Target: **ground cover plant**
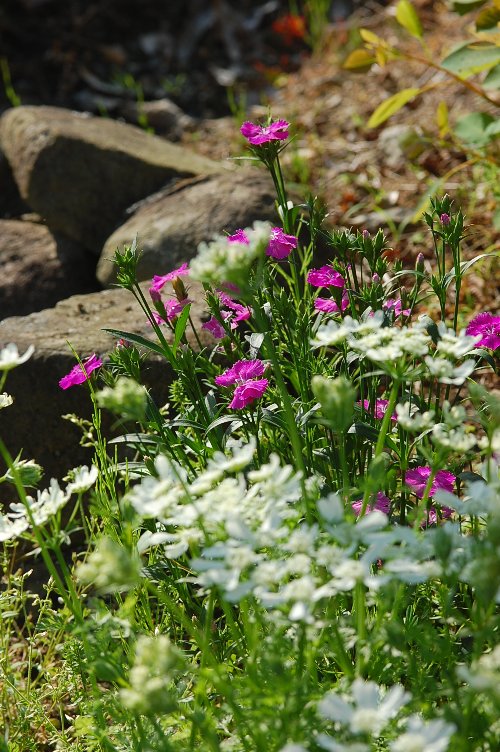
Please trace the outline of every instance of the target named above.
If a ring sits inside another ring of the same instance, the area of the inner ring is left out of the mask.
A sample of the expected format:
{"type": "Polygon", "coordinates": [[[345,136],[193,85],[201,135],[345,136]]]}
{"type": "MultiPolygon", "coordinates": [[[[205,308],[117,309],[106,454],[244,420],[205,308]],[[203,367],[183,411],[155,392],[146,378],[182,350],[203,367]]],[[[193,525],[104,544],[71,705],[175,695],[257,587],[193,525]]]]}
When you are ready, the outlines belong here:
{"type": "MultiPolygon", "coordinates": [[[[489,388],[500,343],[500,316],[486,310],[459,328],[461,279],[481,256],[464,263],[460,245],[467,230],[462,212],[447,195],[433,201],[424,218],[436,260],[431,267],[419,255],[414,268],[405,269],[387,246],[383,232],[325,230],[325,211],[315,198],[293,206],[282,176],[279,156],[293,137],[287,120],[242,124],[250,158],[269,171],[275,184],[279,226],[260,222],[200,245],[196,257],[173,270],[158,269],[146,296],[136,278],[137,244],[116,251],[118,284],[131,292],[151,325],[151,338],[113,330],[118,346],[105,357],[78,358],[70,374],[61,374],[60,388],[88,388],[94,407],[93,422],[81,425],[95,449],[94,466],[70,470],[63,486],[55,480],[39,491],[41,470],[35,463],[11,456],[2,440],[0,450],[9,468],[2,481],[15,484],[20,498],[0,518],[5,563],[0,654],[3,749],[345,751],[435,752],[498,749],[500,692],[499,600],[500,550],[500,398],[489,388]],[[141,365],[148,351],[162,358],[173,377],[168,405],[157,405],[141,382],[141,365]],[[14,562],[15,549],[31,545],[51,576],[42,595],[30,595],[14,562]],[[189,309],[196,296],[204,296],[209,314],[203,327],[213,338],[213,347],[203,347],[189,309]],[[112,411],[124,432],[109,441],[101,429],[102,410],[112,411]],[[432,320],[425,311],[432,297],[441,315],[432,320]]],[[[31,356],[10,345],[0,352],[1,392],[9,372],[31,356]]],[[[0,407],[9,409],[9,393],[2,392],[0,407]]]]}

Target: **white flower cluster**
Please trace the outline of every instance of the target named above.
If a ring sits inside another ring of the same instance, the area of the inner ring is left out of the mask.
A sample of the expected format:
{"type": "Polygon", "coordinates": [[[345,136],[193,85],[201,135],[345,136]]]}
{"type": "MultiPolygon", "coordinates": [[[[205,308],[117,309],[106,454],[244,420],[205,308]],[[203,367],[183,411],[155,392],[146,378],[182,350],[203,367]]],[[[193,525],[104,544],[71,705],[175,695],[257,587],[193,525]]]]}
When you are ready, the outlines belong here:
{"type": "Polygon", "coordinates": [[[93,466],[90,470],[85,466],[72,471],[73,481],[68,484],[64,491],[55,478],[51,480],[48,488],[37,492],[36,499],[30,496],[26,496],[26,504],[19,502],[12,503],[8,512],[0,517],[0,542],[15,539],[30,529],[33,523],[37,526],[44,525],[50,518],[54,517],[67,502],[73,493],[82,493],[93,485],[97,477],[97,469],[93,466]]]}
{"type": "MultiPolygon", "coordinates": [[[[232,603],[251,595],[264,607],[271,618],[321,625],[325,600],[345,591],[351,591],[361,582],[372,593],[394,580],[414,584],[453,574],[460,575],[471,559],[473,538],[463,534],[459,525],[450,521],[436,529],[422,530],[418,528],[389,526],[387,516],[375,510],[356,522],[345,516],[342,502],[336,493],[318,500],[317,483],[310,480],[308,504],[316,504],[318,522],[309,525],[305,520],[301,478],[288,466],[282,466],[274,455],[259,470],[245,469],[251,463],[255,445],[234,444],[232,456],[217,453],[204,471],[191,483],[181,470],[162,456],[156,459],[157,477],[145,477],[128,495],[128,501],[140,517],[156,519],[156,530],[143,532],[138,541],[138,551],[142,553],[154,546],[160,546],[165,556],[173,559],[187,554],[192,574],[186,579],[196,584],[204,592],[216,588],[232,603]],[[442,547],[448,552],[443,559],[442,547]]],[[[468,505],[450,494],[455,506],[468,505]]]]}
{"type": "MultiPolygon", "coordinates": [[[[352,734],[356,739],[369,737],[374,741],[399,715],[401,710],[411,699],[411,695],[404,690],[402,686],[397,684],[387,689],[378,685],[374,682],[357,679],[352,683],[349,694],[330,691],[319,701],[317,709],[319,714],[323,719],[333,722],[337,731],[335,738],[325,733],[320,733],[315,737],[320,748],[334,752],[368,752],[373,747],[361,741],[343,743],[338,739],[343,735],[352,734]]],[[[389,745],[392,752],[446,752],[451,738],[456,729],[454,725],[447,723],[441,719],[424,720],[420,715],[412,714],[398,723],[398,730],[403,725],[407,728],[389,745]]]]}
{"type": "Polygon", "coordinates": [[[190,262],[190,278],[218,287],[224,282],[228,282],[245,287],[248,280],[248,273],[254,261],[265,256],[265,251],[269,243],[271,232],[271,226],[269,222],[255,221],[252,226],[244,231],[249,242],[229,242],[227,237],[223,235],[215,237],[210,243],[203,242],[199,244],[197,254],[190,262]]]}
{"type": "Polygon", "coordinates": [[[462,332],[456,334],[441,322],[437,325],[438,339],[436,346],[425,329],[431,321],[424,317],[412,326],[384,326],[384,311],[373,312],[368,309],[358,321],[346,316],[340,324],[331,320],[320,326],[311,344],[313,348],[329,346],[337,346],[344,342],[350,350],[375,363],[383,369],[392,372],[395,365],[405,366],[413,361],[423,359],[428,373],[442,383],[460,385],[471,375],[477,364],[470,358],[457,366],[455,362],[474,349],[478,338],[469,336],[462,332]]]}

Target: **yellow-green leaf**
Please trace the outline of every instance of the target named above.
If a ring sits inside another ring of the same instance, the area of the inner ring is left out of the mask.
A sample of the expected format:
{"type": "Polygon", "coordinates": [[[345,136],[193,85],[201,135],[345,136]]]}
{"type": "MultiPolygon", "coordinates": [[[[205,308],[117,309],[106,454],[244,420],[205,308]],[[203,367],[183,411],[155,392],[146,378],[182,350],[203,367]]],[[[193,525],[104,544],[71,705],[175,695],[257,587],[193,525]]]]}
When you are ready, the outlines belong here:
{"type": "Polygon", "coordinates": [[[387,46],[387,43],[385,41],[369,30],[362,27],[359,31],[361,37],[364,41],[370,45],[377,46],[381,45],[383,46],[387,46]]]}
{"type": "Polygon", "coordinates": [[[399,0],[396,7],[396,18],[400,25],[404,27],[411,35],[419,39],[422,39],[423,31],[420,20],[416,11],[410,0],[399,0]]]}
{"type": "Polygon", "coordinates": [[[436,115],[436,119],[439,130],[440,137],[442,137],[448,132],[449,128],[449,121],[448,108],[446,103],[443,99],[438,105],[436,115]]]}
{"type": "Polygon", "coordinates": [[[357,49],[350,53],[350,54],[345,61],[342,67],[348,70],[352,70],[361,72],[369,69],[375,61],[375,57],[365,49],[357,49]]]}
{"type": "Polygon", "coordinates": [[[380,104],[372,114],[368,122],[368,127],[373,128],[377,127],[382,123],[389,118],[415,97],[422,92],[420,88],[407,88],[393,95],[380,104]]]}

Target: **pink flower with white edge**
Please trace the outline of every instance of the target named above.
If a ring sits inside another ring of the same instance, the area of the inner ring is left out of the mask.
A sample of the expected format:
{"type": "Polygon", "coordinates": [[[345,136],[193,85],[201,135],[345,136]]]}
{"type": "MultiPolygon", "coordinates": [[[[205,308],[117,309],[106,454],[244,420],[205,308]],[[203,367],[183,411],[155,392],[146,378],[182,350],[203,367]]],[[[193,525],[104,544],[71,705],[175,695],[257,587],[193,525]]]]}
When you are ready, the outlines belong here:
{"type": "Polygon", "coordinates": [[[396,299],[388,298],[382,305],[383,310],[393,311],[396,318],[402,314],[405,316],[409,316],[412,310],[408,309],[402,309],[402,302],[400,299],[396,299]]]}
{"type": "Polygon", "coordinates": [[[250,144],[255,145],[260,145],[275,141],[283,141],[288,138],[290,124],[285,120],[278,120],[265,125],[255,124],[247,121],[242,124],[240,131],[250,144]]]}
{"type": "MultiPolygon", "coordinates": [[[[422,498],[430,476],[432,472],[430,466],[420,466],[407,471],[405,475],[405,484],[410,487],[417,497],[422,498]]],[[[438,489],[443,489],[452,493],[456,477],[451,472],[444,470],[440,470],[436,474],[433,480],[428,497],[432,497],[438,489]]]]}
{"type": "Polygon", "coordinates": [[[215,378],[215,383],[219,386],[228,387],[236,384],[229,407],[233,409],[242,409],[255,400],[261,397],[268,385],[268,380],[258,378],[263,375],[265,368],[265,364],[259,359],[253,360],[243,360],[237,361],[234,365],[219,376],[215,378]]]}
{"type": "Polygon", "coordinates": [[[160,291],[167,282],[172,281],[177,277],[189,275],[189,270],[187,262],[184,262],[180,267],[162,276],[154,275],[151,286],[149,289],[150,294],[153,299],[153,291],[158,294],[160,291]]]}
{"type": "Polygon", "coordinates": [[[278,260],[281,260],[289,256],[293,249],[297,248],[297,239],[294,235],[285,234],[282,229],[278,227],[272,228],[269,244],[266,250],[266,255],[278,260]]]}
{"type": "Polygon", "coordinates": [[[482,336],[476,345],[485,347],[494,350],[500,347],[500,316],[496,316],[488,312],[483,312],[474,317],[469,323],[466,329],[466,334],[472,336],[482,336]]]}
{"type": "MultiPolygon", "coordinates": [[[[376,510],[380,511],[387,515],[389,514],[390,510],[390,499],[381,492],[378,492],[376,499],[375,504],[368,504],[365,511],[366,514],[370,513],[376,510]]],[[[351,506],[354,512],[357,517],[360,515],[363,501],[361,499],[357,501],[352,503],[351,506]]]]}
{"type": "Polygon", "coordinates": [[[342,295],[340,309],[336,302],[331,298],[324,298],[318,297],[314,302],[314,309],[327,313],[335,313],[344,312],[349,305],[349,297],[346,290],[342,295]]]}
{"type": "Polygon", "coordinates": [[[78,364],[65,376],[58,382],[61,389],[66,390],[72,386],[81,384],[88,379],[91,373],[102,365],[102,360],[94,353],[82,364],[78,364]]]}
{"type": "Polygon", "coordinates": [[[307,276],[307,282],[316,287],[329,287],[331,286],[343,288],[345,285],[345,281],[342,275],[330,266],[325,265],[318,269],[314,269],[310,270],[307,276]]]}
{"type": "MultiPolygon", "coordinates": [[[[388,404],[389,404],[388,400],[380,399],[376,399],[375,404],[374,413],[374,417],[377,419],[382,420],[386,412],[388,404]]],[[[363,400],[363,403],[360,401],[357,402],[358,406],[362,404],[365,411],[369,413],[371,412],[369,400],[363,400]]],[[[391,420],[397,421],[397,415],[394,411],[391,416],[391,420]]]]}
{"type": "Polygon", "coordinates": [[[227,240],[231,243],[240,243],[248,245],[250,241],[247,235],[243,229],[237,229],[234,234],[228,236],[227,240]]]}

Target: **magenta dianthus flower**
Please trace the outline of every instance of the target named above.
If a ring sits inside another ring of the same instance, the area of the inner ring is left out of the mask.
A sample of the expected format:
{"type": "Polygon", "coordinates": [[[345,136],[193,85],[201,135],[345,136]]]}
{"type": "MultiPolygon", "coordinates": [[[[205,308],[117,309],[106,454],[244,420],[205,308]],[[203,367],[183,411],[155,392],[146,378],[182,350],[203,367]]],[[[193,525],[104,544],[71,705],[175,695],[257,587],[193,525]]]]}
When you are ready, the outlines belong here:
{"type": "Polygon", "coordinates": [[[228,242],[233,243],[240,243],[248,245],[250,241],[244,230],[240,228],[236,230],[234,234],[228,236],[227,238],[228,242]]]}
{"type": "Polygon", "coordinates": [[[244,122],[239,130],[251,145],[260,145],[274,141],[282,141],[287,139],[289,134],[289,123],[285,120],[278,120],[265,125],[254,124],[248,121],[244,122]]]}
{"type": "Polygon", "coordinates": [[[310,270],[307,276],[307,282],[316,287],[328,287],[332,286],[342,288],[345,286],[345,281],[342,275],[329,266],[325,265],[318,269],[314,269],[310,270]]]}
{"type": "MultiPolygon", "coordinates": [[[[407,471],[405,475],[405,482],[414,492],[419,498],[423,497],[428,480],[431,474],[431,468],[428,466],[420,466],[407,471]]],[[[441,470],[436,473],[429,492],[429,497],[433,496],[437,489],[441,489],[452,492],[456,476],[450,472],[445,470],[441,470]]]]}
{"type": "Polygon", "coordinates": [[[408,309],[402,309],[402,303],[401,299],[388,298],[382,305],[382,309],[390,311],[391,309],[394,313],[395,318],[399,317],[402,313],[405,316],[409,316],[412,310],[408,309]]]}
{"type": "Polygon", "coordinates": [[[268,379],[262,379],[258,380],[249,380],[237,385],[233,394],[233,398],[229,404],[229,407],[233,409],[242,409],[252,402],[261,397],[267,387],[268,383],[268,379]]]}
{"type": "Polygon", "coordinates": [[[466,334],[472,336],[482,336],[477,344],[484,347],[495,350],[500,346],[500,316],[495,316],[488,312],[483,312],[474,317],[469,323],[466,329],[466,334]]]}
{"type": "MultiPolygon", "coordinates": [[[[382,399],[376,399],[375,403],[374,416],[377,419],[382,420],[387,410],[388,404],[389,404],[388,400],[382,399]]],[[[358,406],[362,404],[365,411],[370,413],[370,400],[363,400],[363,403],[357,402],[358,406]]],[[[391,416],[391,420],[397,421],[397,415],[394,411],[391,416]]]]}
{"type": "MultiPolygon", "coordinates": [[[[437,510],[435,506],[431,506],[427,513],[425,519],[421,523],[420,527],[425,528],[431,525],[437,524],[439,518],[437,510]]],[[[453,510],[445,505],[440,508],[440,515],[442,519],[448,519],[453,515],[453,510]]]]}
{"type": "Polygon", "coordinates": [[[231,329],[237,328],[239,322],[247,320],[252,316],[252,309],[235,301],[226,293],[219,290],[218,295],[220,300],[223,305],[230,309],[230,311],[221,311],[222,314],[225,320],[231,318],[231,329]]]}
{"type": "MultiPolygon", "coordinates": [[[[390,499],[381,492],[378,492],[376,499],[375,504],[371,505],[367,505],[366,510],[366,514],[367,514],[376,510],[380,511],[387,515],[389,514],[390,508],[390,499]]],[[[352,503],[351,506],[354,512],[357,517],[360,515],[363,501],[361,499],[357,501],[352,503]]]]}
{"type": "MultiPolygon", "coordinates": [[[[215,339],[221,339],[226,336],[226,332],[224,328],[220,322],[216,318],[212,316],[208,321],[202,324],[202,328],[210,332],[215,339]]],[[[227,317],[222,314],[225,319],[227,317]]]]}
{"type": "Polygon", "coordinates": [[[238,361],[221,375],[215,378],[215,383],[219,386],[228,387],[236,384],[229,407],[233,409],[242,409],[255,400],[262,396],[268,384],[268,380],[258,378],[263,375],[265,368],[265,364],[259,359],[253,360],[242,360],[238,361]]]}
{"type": "Polygon", "coordinates": [[[67,375],[60,379],[59,384],[61,389],[66,390],[72,386],[81,384],[89,378],[90,373],[91,373],[102,365],[102,360],[94,353],[82,364],[77,364],[67,375]]]}
{"type": "Polygon", "coordinates": [[[287,257],[297,245],[297,239],[294,235],[285,234],[282,229],[278,227],[272,228],[269,244],[266,250],[266,255],[276,259],[281,260],[287,257]]]}
{"type": "Polygon", "coordinates": [[[162,276],[154,275],[151,287],[148,289],[154,301],[154,294],[159,292],[167,282],[172,281],[177,277],[184,276],[189,274],[189,270],[187,262],[184,262],[180,267],[162,276]]]}
{"type": "Polygon", "coordinates": [[[344,290],[342,295],[340,309],[336,302],[331,298],[326,298],[318,297],[314,302],[314,309],[327,313],[335,313],[344,312],[349,305],[349,297],[347,291],[344,290]]]}

